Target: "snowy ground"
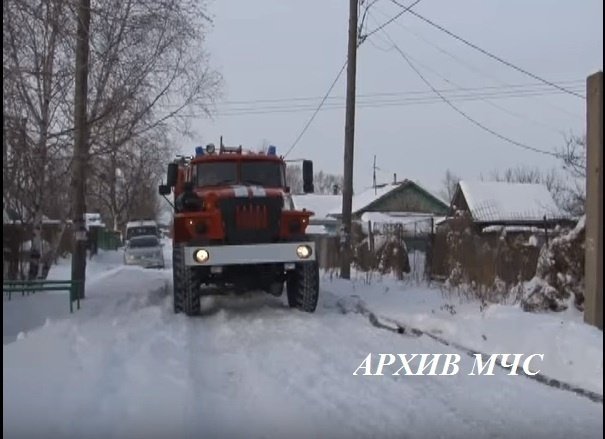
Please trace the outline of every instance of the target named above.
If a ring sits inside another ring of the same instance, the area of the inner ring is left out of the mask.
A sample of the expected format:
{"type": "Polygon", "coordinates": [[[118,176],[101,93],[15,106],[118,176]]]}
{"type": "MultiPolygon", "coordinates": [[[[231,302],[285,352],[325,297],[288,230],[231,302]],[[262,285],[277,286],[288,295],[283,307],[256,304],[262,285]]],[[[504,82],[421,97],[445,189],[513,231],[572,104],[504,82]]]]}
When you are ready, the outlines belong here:
{"type": "MultiPolygon", "coordinates": [[[[87,438],[166,437],[226,438],[323,437],[337,438],[394,437],[424,438],[601,437],[603,427],[602,404],[497,369],[495,376],[468,376],[473,360],[462,354],[461,373],[454,376],[352,376],[368,353],[460,353],[456,348],[445,346],[428,337],[411,337],[376,328],[361,314],[341,312],[343,300],[350,305],[362,301],[379,316],[385,316],[482,352],[545,353],[541,369],[545,374],[602,394],[602,332],[583,324],[576,313],[531,315],[513,307],[493,306],[480,313],[478,304],[446,300],[437,289],[385,279],[344,281],[324,275],[320,303],[315,315],[289,310],[282,299],[256,294],[210,300],[204,304],[204,317],[189,318],[171,313],[171,270],[149,270],[122,266],[121,252],[100,254],[87,268],[87,297],[80,310],[69,316],[67,297],[38,295],[4,301],[3,437],[87,438]]],[[[57,279],[70,277],[68,264],[53,267],[50,276],[57,279]]]]}

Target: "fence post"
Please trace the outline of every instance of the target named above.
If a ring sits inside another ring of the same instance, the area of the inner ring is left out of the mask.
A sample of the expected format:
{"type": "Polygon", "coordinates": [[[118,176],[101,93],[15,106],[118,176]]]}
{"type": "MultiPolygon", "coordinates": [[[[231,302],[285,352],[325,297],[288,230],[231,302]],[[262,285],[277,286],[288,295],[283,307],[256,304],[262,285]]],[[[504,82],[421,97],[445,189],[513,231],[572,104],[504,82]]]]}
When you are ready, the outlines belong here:
{"type": "Polygon", "coordinates": [[[374,248],[375,250],[374,243],[374,239],[373,226],[372,221],[368,221],[368,240],[370,253],[374,254],[374,248]]]}
{"type": "MultiPolygon", "coordinates": [[[[401,248],[402,250],[402,225],[397,223],[396,228],[396,232],[397,244],[400,250],[401,248]]],[[[396,263],[397,277],[398,281],[403,279],[403,268],[400,263],[401,257],[396,257],[398,258],[395,258],[396,263]]],[[[409,254],[408,257],[409,259],[409,254]]]]}

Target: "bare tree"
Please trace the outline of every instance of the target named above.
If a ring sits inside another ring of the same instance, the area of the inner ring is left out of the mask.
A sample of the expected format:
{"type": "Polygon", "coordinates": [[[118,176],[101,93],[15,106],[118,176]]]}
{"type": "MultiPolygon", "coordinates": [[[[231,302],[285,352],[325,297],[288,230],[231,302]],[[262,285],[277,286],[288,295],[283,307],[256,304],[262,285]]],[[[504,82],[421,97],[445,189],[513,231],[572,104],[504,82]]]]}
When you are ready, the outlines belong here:
{"type": "Polygon", "coordinates": [[[558,151],[563,160],[563,168],[575,177],[585,179],[586,177],[586,135],[582,136],[570,135],[565,138],[565,144],[563,148],[558,151]]]}
{"type": "MultiPolygon", "coordinates": [[[[222,80],[219,74],[211,68],[205,48],[205,36],[211,25],[204,0],[99,0],[92,3],[88,86],[89,102],[86,120],[90,135],[89,152],[84,159],[88,205],[98,207],[117,229],[131,215],[153,215],[158,209],[155,189],[163,174],[165,165],[175,148],[170,140],[174,133],[187,134],[192,113],[204,118],[212,113],[215,99],[219,96],[222,80]]],[[[73,99],[75,34],[77,19],[73,0],[4,0],[3,5],[3,205],[18,212],[25,221],[34,221],[37,233],[44,215],[66,219],[69,214],[70,199],[68,174],[72,164],[74,125],[73,99]]],[[[35,249],[40,241],[39,234],[34,237],[35,249]]]]}
{"type": "Polygon", "coordinates": [[[440,192],[440,195],[449,202],[451,201],[454,195],[457,186],[461,179],[461,178],[456,175],[449,169],[447,169],[444,177],[442,181],[443,188],[440,192]]]}
{"type": "Polygon", "coordinates": [[[181,116],[186,109],[189,113],[199,110],[201,117],[211,113],[213,102],[220,92],[221,76],[210,68],[203,44],[209,21],[202,2],[191,0],[184,1],[170,0],[102,0],[96,8],[92,17],[99,30],[92,35],[91,50],[92,75],[91,134],[91,158],[96,166],[90,168],[90,177],[97,180],[90,185],[97,189],[96,196],[103,201],[104,211],[110,218],[114,228],[119,228],[131,215],[128,206],[133,200],[133,186],[155,187],[160,179],[166,162],[174,150],[169,141],[170,133],[176,129],[186,132],[189,119],[181,116]],[[132,175],[136,175],[138,181],[127,181],[132,175]],[[139,157],[144,157],[145,162],[139,163],[139,157]],[[143,168],[154,172],[141,172],[143,168]],[[143,147],[146,151],[144,155],[140,154],[143,147]],[[120,169],[123,177],[117,177],[120,169]]]}
{"type": "MultiPolygon", "coordinates": [[[[343,177],[338,175],[326,173],[320,170],[314,174],[314,185],[315,193],[320,194],[340,194],[343,186],[343,177]]],[[[292,165],[287,167],[286,178],[286,182],[293,194],[302,194],[303,192],[302,168],[297,165],[292,165]]]]}
{"type": "MultiPolygon", "coordinates": [[[[51,133],[54,129],[65,126],[66,120],[62,117],[65,98],[70,92],[73,68],[70,64],[70,55],[64,42],[69,28],[66,10],[66,2],[58,0],[23,1],[7,0],[3,2],[3,66],[4,116],[13,122],[10,128],[13,147],[6,155],[12,169],[8,172],[15,180],[9,181],[9,190],[3,194],[4,202],[21,211],[23,219],[33,224],[30,270],[30,276],[39,276],[37,258],[43,254],[41,234],[42,229],[43,213],[52,198],[49,182],[65,171],[56,165],[64,156],[65,139],[59,136],[51,137],[51,133]],[[19,186],[26,191],[11,191],[15,186],[19,186]]],[[[63,209],[62,216],[66,217],[67,209],[63,209]]]]}

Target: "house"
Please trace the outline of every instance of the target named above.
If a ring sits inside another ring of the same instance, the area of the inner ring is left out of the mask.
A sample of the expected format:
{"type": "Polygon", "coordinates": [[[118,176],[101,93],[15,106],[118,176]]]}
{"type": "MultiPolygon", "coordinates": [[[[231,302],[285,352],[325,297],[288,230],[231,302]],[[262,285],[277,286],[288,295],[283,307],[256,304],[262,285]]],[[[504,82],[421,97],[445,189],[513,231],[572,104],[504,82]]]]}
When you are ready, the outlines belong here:
{"type": "MultiPolygon", "coordinates": [[[[446,203],[416,182],[406,179],[392,183],[380,185],[375,188],[369,188],[353,196],[352,214],[353,220],[360,223],[364,234],[368,233],[371,226],[373,233],[386,233],[397,230],[401,234],[409,249],[424,250],[429,236],[434,228],[434,223],[447,215],[449,208],[446,203]]],[[[334,210],[331,214],[340,219],[341,214],[334,210]]]]}
{"type": "Polygon", "coordinates": [[[557,205],[547,187],[542,184],[472,181],[460,181],[454,192],[447,219],[438,225],[433,241],[430,266],[432,278],[444,280],[450,276],[455,266],[458,274],[463,273],[467,280],[483,285],[493,285],[496,278],[508,282],[515,282],[520,278],[527,280],[533,275],[542,245],[555,233],[558,226],[575,226],[575,220],[564,213],[557,205]]]}
{"type": "Polygon", "coordinates": [[[457,186],[447,215],[451,217],[463,211],[469,215],[477,231],[489,232],[506,227],[511,231],[528,231],[533,228],[545,229],[552,228],[558,225],[573,225],[574,221],[557,206],[551,194],[546,186],[541,184],[471,181],[461,181],[457,186]]]}
{"type": "MultiPolygon", "coordinates": [[[[362,231],[367,234],[370,223],[373,231],[381,232],[392,227],[399,227],[408,247],[424,248],[427,236],[432,232],[434,221],[447,215],[449,208],[446,203],[415,182],[407,179],[402,181],[379,185],[365,190],[353,196],[352,201],[352,219],[362,225],[362,231]]],[[[342,214],[342,195],[325,195],[307,194],[293,196],[295,206],[299,209],[305,208],[315,213],[310,220],[310,232],[315,233],[318,226],[323,228],[323,232],[334,236],[338,232],[342,214]]]]}
{"type": "MultiPolygon", "coordinates": [[[[447,204],[414,181],[405,179],[403,181],[380,185],[375,188],[369,188],[353,196],[352,215],[354,219],[361,220],[363,215],[370,212],[385,214],[389,216],[411,216],[421,214],[425,216],[446,216],[449,209],[447,204]]],[[[329,214],[339,219],[342,213],[337,209],[333,209],[329,214]]]]}

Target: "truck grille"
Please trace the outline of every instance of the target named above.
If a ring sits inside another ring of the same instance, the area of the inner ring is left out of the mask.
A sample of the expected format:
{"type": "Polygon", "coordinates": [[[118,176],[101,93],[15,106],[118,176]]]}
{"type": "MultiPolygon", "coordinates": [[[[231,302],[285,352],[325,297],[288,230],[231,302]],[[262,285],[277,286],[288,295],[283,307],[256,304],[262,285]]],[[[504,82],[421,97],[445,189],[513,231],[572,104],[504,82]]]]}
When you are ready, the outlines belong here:
{"type": "Polygon", "coordinates": [[[221,200],[219,204],[226,230],[226,235],[225,240],[227,244],[244,244],[249,243],[272,242],[279,238],[280,219],[283,201],[281,197],[256,197],[254,198],[233,198],[221,200]]]}

